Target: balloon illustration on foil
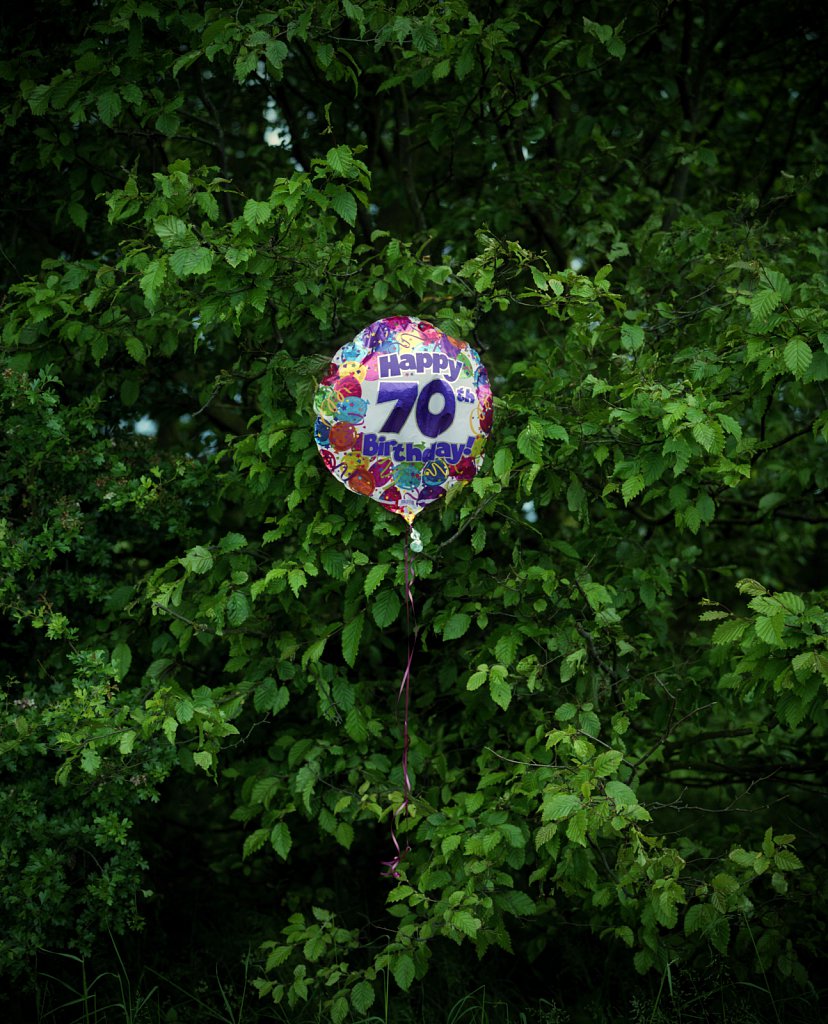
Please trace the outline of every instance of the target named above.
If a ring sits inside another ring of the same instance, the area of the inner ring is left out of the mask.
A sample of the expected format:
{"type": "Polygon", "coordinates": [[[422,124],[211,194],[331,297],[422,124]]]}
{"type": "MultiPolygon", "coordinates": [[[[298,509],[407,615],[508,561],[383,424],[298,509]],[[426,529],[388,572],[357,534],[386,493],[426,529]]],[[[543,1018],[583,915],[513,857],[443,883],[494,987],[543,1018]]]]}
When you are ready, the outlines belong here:
{"type": "Polygon", "coordinates": [[[318,386],[313,406],[317,416],[313,434],[327,469],[351,491],[374,499],[412,524],[418,513],[453,487],[471,481],[482,463],[483,451],[492,423],[492,395],[485,369],[477,352],[465,342],[456,340],[424,320],[397,315],[375,321],[335,353],[328,373],[318,386]]]}

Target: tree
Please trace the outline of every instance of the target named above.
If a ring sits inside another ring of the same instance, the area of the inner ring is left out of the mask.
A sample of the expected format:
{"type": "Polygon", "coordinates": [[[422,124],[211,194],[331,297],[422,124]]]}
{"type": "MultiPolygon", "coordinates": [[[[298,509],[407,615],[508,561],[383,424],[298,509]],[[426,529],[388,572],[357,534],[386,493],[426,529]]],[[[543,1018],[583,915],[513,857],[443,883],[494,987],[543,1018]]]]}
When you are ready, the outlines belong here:
{"type": "Polygon", "coordinates": [[[217,885],[216,906],[197,920],[220,929],[233,902],[241,943],[266,941],[257,987],[276,1002],[322,999],[335,1023],[369,1011],[382,970],[407,991],[449,941],[491,959],[495,948],[576,967],[594,941],[621,978],[630,959],[641,973],[721,960],[733,977],[774,976],[804,985],[824,934],[823,832],[828,610],[819,560],[825,541],[828,333],[824,188],[825,25],[815,8],[776,3],[706,5],[597,3],[289,4],[104,3],[55,3],[4,25],[5,164],[2,496],[3,728],[3,970],[18,977],[40,946],[89,952],[102,934],[170,926],[176,893],[217,885]],[[455,498],[423,516],[415,588],[419,619],[411,724],[414,801],[397,829],[411,847],[398,885],[378,879],[389,819],[400,798],[400,724],[393,701],[407,643],[402,601],[404,525],[328,479],[313,445],[311,394],[333,350],[378,316],[412,310],[480,348],[496,388],[495,428],[484,471],[455,498]]]}

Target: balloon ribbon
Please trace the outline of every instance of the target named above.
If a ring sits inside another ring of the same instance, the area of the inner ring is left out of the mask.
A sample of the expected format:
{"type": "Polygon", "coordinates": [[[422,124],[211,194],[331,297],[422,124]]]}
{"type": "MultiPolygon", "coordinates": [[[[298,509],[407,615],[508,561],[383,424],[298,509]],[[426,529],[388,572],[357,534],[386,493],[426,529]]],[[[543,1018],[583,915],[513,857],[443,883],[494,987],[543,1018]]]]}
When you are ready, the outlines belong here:
{"type": "Polygon", "coordinates": [[[406,665],[397,695],[397,705],[404,698],[402,767],[403,799],[394,812],[391,827],[391,839],[396,852],[392,859],[381,863],[389,870],[382,873],[387,877],[400,878],[399,868],[411,848],[407,845],[402,849],[396,834],[395,826],[399,818],[410,804],[411,792],[411,784],[408,769],[408,757],[410,740],[409,729],[410,688],[411,668],[419,629],[416,619],[416,611],[412,593],[412,585],[414,578],[414,560],[412,552],[422,551],[422,545],[417,533],[409,523],[410,535],[406,537],[404,551],[406,620],[408,641],[408,653],[406,665]]]}

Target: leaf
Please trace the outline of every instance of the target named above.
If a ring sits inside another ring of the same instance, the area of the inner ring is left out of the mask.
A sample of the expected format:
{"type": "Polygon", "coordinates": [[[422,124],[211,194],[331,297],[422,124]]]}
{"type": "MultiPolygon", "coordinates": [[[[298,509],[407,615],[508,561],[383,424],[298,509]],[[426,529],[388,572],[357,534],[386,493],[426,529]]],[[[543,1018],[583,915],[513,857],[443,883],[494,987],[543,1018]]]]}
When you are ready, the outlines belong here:
{"type": "Polygon", "coordinates": [[[708,452],[712,451],[716,441],[716,435],[712,424],[706,421],[702,421],[693,425],[692,433],[695,440],[708,452]]]}
{"type": "Polygon", "coordinates": [[[196,246],[177,249],[169,258],[170,267],[177,276],[182,277],[207,274],[211,269],[213,264],[213,253],[208,249],[202,246],[196,246]]]}
{"type": "Polygon", "coordinates": [[[504,483],[508,481],[508,477],[513,464],[513,456],[511,448],[500,448],[496,454],[493,461],[493,466],[494,474],[504,483]]]}
{"type": "Polygon", "coordinates": [[[209,550],[200,545],[190,550],[187,555],[181,561],[185,568],[197,574],[204,574],[212,568],[213,564],[213,557],[209,550]]]}
{"type": "Polygon", "coordinates": [[[520,634],[516,632],[510,632],[500,637],[495,646],[495,654],[499,663],[507,667],[513,663],[516,657],[522,638],[520,634]]]}
{"type": "Polygon", "coordinates": [[[350,994],[351,1004],[358,1013],[365,1014],[374,1002],[375,996],[373,985],[369,982],[365,980],[361,980],[355,985],[350,994]]]}
{"type": "Polygon", "coordinates": [[[348,1000],[345,996],[341,995],[334,999],[330,1011],[332,1024],[343,1024],[349,1012],[349,1005],[348,1000]]]}
{"type": "Polygon", "coordinates": [[[97,750],[91,747],[86,747],[81,754],[81,769],[88,774],[92,775],[96,774],[101,765],[101,757],[97,750]]]}
{"type": "Polygon", "coordinates": [[[543,805],[543,821],[558,821],[569,817],[581,808],[581,804],[580,800],[576,795],[569,793],[557,793],[547,800],[545,799],[543,805]]]}
{"type": "Polygon", "coordinates": [[[782,871],[800,870],[804,867],[801,861],[791,850],[781,849],[774,854],[774,863],[777,868],[782,871]]]}
{"type": "Polygon", "coordinates": [[[129,645],[123,642],[119,642],[112,651],[111,659],[111,663],[115,671],[116,679],[121,683],[128,672],[132,661],[132,654],[129,645]]]}
{"type": "Polygon", "coordinates": [[[720,645],[732,643],[740,639],[750,623],[747,619],[733,619],[719,624],[713,634],[712,641],[714,645],[720,645]]]}
{"type": "Polygon", "coordinates": [[[99,94],[97,101],[97,110],[100,118],[107,127],[112,127],[122,108],[121,100],[117,93],[111,90],[107,90],[99,94]]]}
{"type": "Polygon", "coordinates": [[[475,938],[478,932],[482,926],[482,922],[467,910],[459,910],[451,915],[450,922],[453,926],[471,938],[475,938]]]}
{"type": "Polygon", "coordinates": [[[534,902],[527,893],[519,890],[508,890],[496,895],[496,904],[503,910],[516,916],[531,916],[537,912],[537,908],[534,902]]]}
{"type": "Polygon", "coordinates": [[[246,838],[243,847],[243,859],[244,859],[261,849],[268,838],[270,829],[265,828],[259,828],[246,838]]]}
{"type": "Polygon", "coordinates": [[[542,459],[543,445],[543,437],[541,431],[534,422],[530,422],[520,433],[517,440],[517,447],[521,454],[534,463],[541,463],[542,459]]]}
{"type": "Polygon", "coordinates": [[[451,640],[460,638],[466,633],[470,626],[471,622],[471,617],[467,614],[463,612],[456,612],[448,619],[443,628],[442,635],[444,640],[451,640]]]}
{"type": "Polygon", "coordinates": [[[543,424],[543,431],[545,436],[549,439],[565,442],[569,442],[569,435],[565,428],[560,424],[547,422],[543,424]]]}
{"type": "Polygon", "coordinates": [[[342,634],[342,648],[343,658],[352,669],[355,665],[364,623],[364,615],[360,611],[344,628],[342,634]]]}
{"type": "Polygon", "coordinates": [[[805,603],[799,595],[788,591],[776,593],[775,599],[784,609],[792,614],[797,615],[803,614],[806,609],[805,603]]]}
{"type": "Polygon", "coordinates": [[[331,200],[331,205],[335,212],[350,226],[354,226],[357,212],[357,204],[354,195],[343,187],[334,193],[331,200]]]}
{"type": "Polygon", "coordinates": [[[158,259],[150,262],[141,276],[140,287],[149,306],[153,308],[165,281],[167,268],[165,259],[158,259]]]}
{"type": "Polygon", "coordinates": [[[270,217],[272,212],[270,204],[268,202],[249,199],[245,204],[242,215],[245,222],[252,230],[258,226],[267,222],[270,217]]]}
{"type": "Polygon", "coordinates": [[[508,710],[512,697],[512,688],[504,679],[492,673],[489,678],[490,695],[492,700],[505,711],[508,710]]]}
{"type": "Polygon", "coordinates": [[[611,798],[619,809],[637,806],[638,802],[636,795],[631,788],[621,781],[613,780],[606,783],[605,790],[607,796],[611,798]]]}
{"type": "Polygon", "coordinates": [[[126,730],[121,736],[119,742],[119,753],[125,756],[130,754],[133,749],[136,736],[136,732],[133,730],[126,730]]]}
{"type": "Polygon", "coordinates": [[[187,225],[179,218],[174,216],[166,215],[155,220],[153,226],[156,233],[161,241],[176,240],[184,239],[188,231],[187,225]]]}
{"type": "Polygon", "coordinates": [[[399,986],[404,991],[408,991],[415,977],[415,969],[413,959],[407,954],[402,954],[396,957],[392,963],[391,970],[395,980],[399,986]]]}
{"type": "Polygon", "coordinates": [[[341,145],[336,147],[329,149],[326,155],[326,161],[335,174],[344,177],[351,177],[355,166],[352,150],[346,145],[341,145]]]}
{"type": "Polygon", "coordinates": [[[286,860],[290,852],[292,845],[292,837],[288,825],[283,821],[279,821],[273,827],[270,836],[270,841],[276,853],[284,860],[286,860]]]}
{"type": "Polygon", "coordinates": [[[754,294],[751,298],[749,304],[751,316],[754,320],[763,321],[767,319],[770,314],[779,304],[782,300],[780,293],[773,289],[762,289],[754,294]]]}
{"type": "Polygon", "coordinates": [[[804,339],[800,337],[795,337],[789,341],[783,352],[783,359],[787,368],[797,378],[801,378],[810,365],[813,357],[812,350],[804,339]]]}
{"type": "Polygon", "coordinates": [[[246,621],[250,614],[250,604],[245,594],[239,591],[235,591],[231,595],[227,603],[226,609],[227,613],[227,619],[230,625],[234,627],[239,627],[246,621]]]}
{"type": "Polygon", "coordinates": [[[307,585],[307,577],[303,569],[297,568],[293,568],[288,573],[288,583],[295,597],[298,598],[301,589],[307,585]]]}
{"type": "Polygon", "coordinates": [[[212,766],[213,760],[213,755],[208,751],[198,751],[193,754],[193,761],[197,766],[202,768],[205,772],[209,772],[212,766]]]}
{"type": "Polygon", "coordinates": [[[642,474],[636,474],[624,481],[622,488],[622,497],[626,506],[644,489],[644,478],[642,474]]]}
{"type": "Polygon", "coordinates": [[[143,343],[137,337],[131,336],[126,338],[125,346],[130,356],[137,362],[142,365],[146,363],[147,353],[143,343]]]}
{"type": "Polygon", "coordinates": [[[384,588],[378,595],[371,608],[372,615],[377,625],[381,628],[387,628],[397,619],[401,606],[400,598],[395,590],[384,588]]]}
{"type": "Polygon", "coordinates": [[[623,756],[620,751],[611,750],[602,753],[594,760],[593,769],[596,777],[604,777],[610,775],[616,771],[622,762],[623,756]]]}
{"type": "Polygon", "coordinates": [[[481,687],[486,681],[488,677],[488,666],[478,666],[478,671],[471,675],[466,685],[467,691],[474,691],[481,687]]]}
{"type": "Polygon", "coordinates": [[[785,617],[783,611],[770,617],[764,616],[759,616],[756,620],[754,626],[756,634],[760,639],[772,646],[780,646],[783,634],[785,617]]]}
{"type": "Polygon", "coordinates": [[[576,812],[569,820],[566,830],[566,835],[569,840],[581,846],[587,846],[586,839],[587,825],[588,821],[586,811],[582,809],[576,812]]]}
{"type": "Polygon", "coordinates": [[[388,571],[389,567],[388,563],[373,565],[367,574],[364,585],[364,591],[366,598],[370,598],[384,578],[388,571]]]}

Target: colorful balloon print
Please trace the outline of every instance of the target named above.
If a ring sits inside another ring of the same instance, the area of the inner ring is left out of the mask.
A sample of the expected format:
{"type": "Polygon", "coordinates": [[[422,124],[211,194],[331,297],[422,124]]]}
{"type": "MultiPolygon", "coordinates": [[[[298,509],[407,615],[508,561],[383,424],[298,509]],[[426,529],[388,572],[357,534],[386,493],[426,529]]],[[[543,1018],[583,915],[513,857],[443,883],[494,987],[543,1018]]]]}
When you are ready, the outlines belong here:
{"type": "Polygon", "coordinates": [[[472,480],[481,465],[485,443],[491,430],[493,402],[487,373],[477,352],[466,343],[452,338],[431,324],[405,315],[378,319],[338,350],[316,392],[314,438],[327,469],[353,492],[372,498],[412,523],[417,514],[452,487],[472,480]]]}

